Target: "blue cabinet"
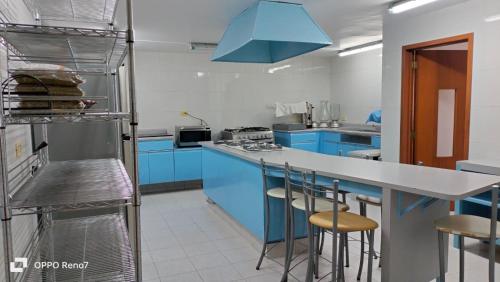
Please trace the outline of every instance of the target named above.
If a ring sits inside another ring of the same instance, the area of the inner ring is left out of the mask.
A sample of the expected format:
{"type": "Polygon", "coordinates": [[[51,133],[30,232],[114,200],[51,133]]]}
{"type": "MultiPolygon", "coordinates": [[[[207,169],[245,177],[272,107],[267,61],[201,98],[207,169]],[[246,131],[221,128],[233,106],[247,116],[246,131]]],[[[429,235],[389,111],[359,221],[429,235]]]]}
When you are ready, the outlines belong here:
{"type": "Polygon", "coordinates": [[[295,133],[287,132],[274,132],[275,143],[283,146],[288,147],[314,152],[318,152],[319,148],[319,132],[293,132],[295,133]]]}
{"type": "Polygon", "coordinates": [[[138,169],[139,177],[139,185],[148,184],[149,184],[150,180],[149,167],[149,154],[146,152],[140,152],[138,155],[138,159],[139,171],[138,169]]]}
{"type": "Polygon", "coordinates": [[[338,155],[339,153],[339,149],[340,145],[338,142],[334,141],[321,141],[320,144],[320,148],[319,152],[323,154],[334,155],[338,155]]]}
{"type": "Polygon", "coordinates": [[[173,140],[167,139],[153,139],[151,140],[140,140],[138,144],[139,153],[138,154],[139,185],[150,184],[154,184],[174,181],[174,167],[173,144],[173,140]]]}
{"type": "Polygon", "coordinates": [[[317,152],[330,155],[347,156],[352,151],[359,150],[380,149],[380,136],[363,136],[347,134],[339,132],[325,131],[303,132],[305,131],[295,132],[288,132],[276,131],[274,134],[276,144],[280,144],[284,146],[308,151],[317,152]]]}
{"type": "Polygon", "coordinates": [[[167,151],[153,152],[149,153],[149,184],[154,184],[161,183],[170,182],[174,181],[174,160],[173,151],[169,150],[171,151],[167,151]]]}
{"type": "Polygon", "coordinates": [[[174,150],[175,168],[175,181],[197,180],[202,178],[201,168],[202,156],[202,152],[201,148],[191,148],[189,149],[178,149],[174,150]]]}

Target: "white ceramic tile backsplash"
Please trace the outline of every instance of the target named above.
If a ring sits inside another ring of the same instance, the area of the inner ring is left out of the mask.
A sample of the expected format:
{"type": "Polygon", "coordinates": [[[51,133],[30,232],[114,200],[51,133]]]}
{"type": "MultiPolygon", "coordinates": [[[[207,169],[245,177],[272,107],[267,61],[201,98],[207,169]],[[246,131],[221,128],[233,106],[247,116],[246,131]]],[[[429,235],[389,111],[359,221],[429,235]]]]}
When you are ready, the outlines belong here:
{"type": "Polygon", "coordinates": [[[470,146],[469,159],[500,159],[500,149],[498,123],[500,119],[500,56],[498,52],[500,45],[500,21],[487,23],[484,19],[493,15],[500,14],[500,0],[471,0],[469,1],[456,1],[461,3],[423,14],[419,13],[412,13],[397,15],[385,15],[384,20],[384,54],[383,59],[382,106],[384,114],[384,122],[382,132],[382,153],[385,161],[399,161],[400,109],[401,81],[401,49],[404,45],[473,32],[474,36],[473,79],[472,84],[470,146]]]}
{"type": "Polygon", "coordinates": [[[204,118],[210,125],[214,134],[227,127],[248,126],[269,126],[283,119],[274,119],[274,102],[295,102],[307,100],[318,106],[320,100],[330,100],[331,59],[327,57],[305,56],[270,65],[261,64],[214,63],[209,60],[211,54],[194,52],[190,53],[177,53],[137,51],[137,88],[139,119],[140,129],[165,128],[173,132],[175,125],[186,125],[197,124],[195,120],[179,116],[181,111],[187,111],[196,116],[204,118]],[[267,71],[271,68],[290,64],[290,67],[271,74],[267,71]]]}
{"type": "Polygon", "coordinates": [[[375,50],[364,53],[343,57],[334,56],[332,60],[332,77],[331,82],[332,102],[341,105],[341,118],[351,123],[365,123],[370,112],[381,107],[382,60],[382,50],[375,50]]]}

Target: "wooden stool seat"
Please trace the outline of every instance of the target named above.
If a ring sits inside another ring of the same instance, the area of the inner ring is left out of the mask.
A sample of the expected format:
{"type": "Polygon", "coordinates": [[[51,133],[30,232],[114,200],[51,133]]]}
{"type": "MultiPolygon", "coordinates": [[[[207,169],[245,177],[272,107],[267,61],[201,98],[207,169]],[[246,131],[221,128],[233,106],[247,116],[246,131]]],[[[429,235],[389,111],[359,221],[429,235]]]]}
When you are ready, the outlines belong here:
{"type": "MultiPolygon", "coordinates": [[[[285,195],[286,191],[285,188],[280,188],[280,187],[278,188],[274,188],[267,190],[266,194],[270,197],[282,199],[285,199],[285,195]]],[[[302,195],[300,192],[292,191],[292,198],[295,199],[303,196],[302,195]]]]}
{"type": "MultiPolygon", "coordinates": [[[[477,216],[469,215],[452,215],[436,220],[434,224],[437,230],[447,233],[484,240],[489,240],[490,236],[490,219],[485,218],[477,216]]],[[[500,239],[500,225],[497,225],[496,237],[500,239]]]]}
{"type": "MultiPolygon", "coordinates": [[[[314,212],[321,212],[332,211],[333,209],[333,203],[330,201],[323,199],[316,199],[314,204],[315,208],[314,212]]],[[[305,211],[306,210],[304,196],[303,198],[303,194],[301,197],[295,199],[291,204],[294,208],[305,211]]],[[[347,204],[339,203],[338,204],[338,209],[340,212],[344,212],[349,210],[349,206],[347,204]]]]}
{"type": "MultiPolygon", "coordinates": [[[[338,217],[338,226],[337,228],[340,233],[344,233],[366,231],[374,230],[378,228],[378,223],[375,221],[360,215],[348,212],[339,212],[338,217]]],[[[329,230],[333,229],[333,211],[327,211],[314,214],[309,217],[309,220],[312,224],[322,228],[329,229],[329,230]]]]}
{"type": "Polygon", "coordinates": [[[382,201],[381,198],[368,196],[366,195],[357,195],[356,198],[357,201],[365,203],[371,205],[376,206],[380,206],[382,205],[382,201]]]}

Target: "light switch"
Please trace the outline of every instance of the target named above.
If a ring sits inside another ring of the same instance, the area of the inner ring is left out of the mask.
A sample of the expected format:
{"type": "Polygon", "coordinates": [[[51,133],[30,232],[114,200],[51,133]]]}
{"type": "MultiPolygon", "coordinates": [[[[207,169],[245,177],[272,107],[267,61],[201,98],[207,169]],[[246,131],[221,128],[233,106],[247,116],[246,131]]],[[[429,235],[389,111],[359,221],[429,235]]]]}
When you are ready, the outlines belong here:
{"type": "Polygon", "coordinates": [[[23,147],[21,143],[17,143],[16,142],[15,147],[16,158],[20,158],[22,155],[23,147]]]}

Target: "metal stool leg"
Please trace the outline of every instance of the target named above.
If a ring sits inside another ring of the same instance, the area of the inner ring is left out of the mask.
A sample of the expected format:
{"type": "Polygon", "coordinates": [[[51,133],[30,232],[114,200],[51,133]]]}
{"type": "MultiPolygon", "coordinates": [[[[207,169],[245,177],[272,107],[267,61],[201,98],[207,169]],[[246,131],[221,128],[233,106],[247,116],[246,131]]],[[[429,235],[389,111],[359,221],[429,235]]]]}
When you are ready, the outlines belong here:
{"type": "Polygon", "coordinates": [[[290,231],[291,227],[290,226],[291,222],[290,217],[290,212],[287,200],[285,198],[285,204],[284,202],[285,211],[284,209],[285,215],[285,252],[284,271],[281,280],[282,282],[287,281],[288,275],[289,266],[290,238],[290,231]]]}
{"type": "Polygon", "coordinates": [[[459,243],[460,261],[460,267],[459,280],[460,282],[464,282],[464,238],[463,236],[459,236],[459,243]]]}
{"type": "Polygon", "coordinates": [[[319,254],[321,255],[323,250],[325,237],[325,230],[323,229],[321,229],[321,241],[319,250],[319,254]]]}
{"type": "Polygon", "coordinates": [[[440,273],[438,281],[441,282],[445,282],[445,268],[444,263],[445,265],[444,242],[444,233],[440,231],[438,231],[438,239],[439,259],[439,273],[440,273]]]}
{"type": "MultiPolygon", "coordinates": [[[[349,267],[349,249],[348,234],[346,233],[345,235],[346,239],[344,243],[345,251],[345,267],[349,267]]],[[[346,192],[343,192],[342,195],[342,201],[340,201],[344,204],[346,204],[346,192]]]]}
{"type": "Polygon", "coordinates": [[[314,257],[314,240],[313,236],[311,236],[313,233],[313,228],[312,224],[308,221],[307,220],[308,232],[308,263],[306,277],[306,282],[312,282],[313,280],[313,271],[314,265],[313,261],[314,257]]]}
{"type": "Polygon", "coordinates": [[[344,260],[345,238],[344,234],[338,234],[340,235],[339,238],[340,243],[339,246],[339,251],[338,258],[339,256],[338,266],[338,270],[337,281],[344,281],[344,260]]]}
{"type": "Polygon", "coordinates": [[[318,279],[319,277],[319,244],[320,240],[319,235],[320,237],[320,232],[319,228],[315,228],[315,233],[314,231],[315,237],[314,235],[315,241],[315,246],[314,265],[314,270],[315,278],[318,279]]]}
{"type": "Polygon", "coordinates": [[[369,233],[369,245],[368,264],[368,268],[367,281],[370,282],[372,281],[372,270],[373,262],[374,244],[374,230],[371,230],[369,233]]]}
{"type": "Polygon", "coordinates": [[[365,252],[364,248],[365,242],[364,238],[365,232],[361,232],[361,247],[360,260],[358,272],[357,277],[358,282],[361,278],[362,270],[363,270],[364,258],[365,252]]]}
{"type": "Polygon", "coordinates": [[[265,219],[264,226],[264,240],[262,249],[261,254],[256,267],[256,270],[259,270],[264,257],[266,253],[267,244],[269,235],[269,223],[270,225],[269,218],[269,199],[266,195],[265,198],[265,206],[264,204],[265,211],[264,209],[265,216],[264,221],[265,219]]]}

